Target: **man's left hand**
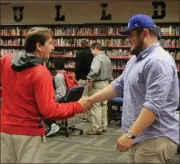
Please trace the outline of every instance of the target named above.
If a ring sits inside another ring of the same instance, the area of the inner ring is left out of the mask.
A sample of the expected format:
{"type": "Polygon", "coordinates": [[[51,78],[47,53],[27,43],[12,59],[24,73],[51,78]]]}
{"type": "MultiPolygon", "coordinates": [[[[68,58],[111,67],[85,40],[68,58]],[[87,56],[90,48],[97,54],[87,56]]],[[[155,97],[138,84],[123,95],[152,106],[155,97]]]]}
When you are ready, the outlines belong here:
{"type": "Polygon", "coordinates": [[[92,81],[90,80],[88,80],[88,89],[91,90],[92,88],[92,81]]]}
{"type": "Polygon", "coordinates": [[[133,143],[133,139],[130,138],[129,139],[125,133],[124,135],[120,137],[117,141],[116,145],[117,149],[121,152],[126,152],[127,151],[132,147],[133,143]]]}

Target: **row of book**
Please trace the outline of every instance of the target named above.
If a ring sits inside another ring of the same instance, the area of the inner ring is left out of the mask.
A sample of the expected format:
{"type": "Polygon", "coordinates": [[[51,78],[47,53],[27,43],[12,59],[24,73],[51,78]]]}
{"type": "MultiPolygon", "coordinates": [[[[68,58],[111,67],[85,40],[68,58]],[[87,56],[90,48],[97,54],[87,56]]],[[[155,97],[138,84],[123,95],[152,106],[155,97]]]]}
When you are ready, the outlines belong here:
{"type": "Polygon", "coordinates": [[[177,63],[176,66],[179,73],[180,71],[180,63],[177,63]]]}
{"type": "Polygon", "coordinates": [[[160,28],[161,30],[162,35],[170,35],[168,36],[174,35],[179,36],[180,34],[180,27],[179,26],[175,27],[170,26],[168,27],[162,27],[160,28]]]}
{"type": "Polygon", "coordinates": [[[21,42],[23,41],[19,38],[14,38],[12,39],[0,39],[0,45],[7,46],[12,46],[10,45],[19,46],[25,44],[21,42]]]}
{"type": "MultiPolygon", "coordinates": [[[[51,28],[55,35],[60,36],[117,36],[121,35],[118,33],[125,28],[127,27],[125,26],[118,26],[114,27],[110,26],[103,26],[103,25],[100,27],[57,27],[51,28]]],[[[0,29],[0,35],[5,36],[25,36],[27,32],[30,29],[22,29],[18,27],[13,27],[15,28],[8,28],[0,29]]],[[[167,27],[160,27],[161,31],[163,35],[174,36],[179,36],[180,34],[180,27],[178,26],[169,26],[167,27]]]]}
{"type": "MultiPolygon", "coordinates": [[[[113,59],[112,57],[117,58],[123,56],[131,56],[130,52],[128,50],[124,49],[114,49],[110,50],[104,50],[104,52],[105,54],[113,59]]],[[[57,51],[57,50],[53,52],[52,57],[56,57],[60,56],[63,57],[61,56],[72,58],[74,57],[74,59],[80,50],[68,51],[69,50],[57,51]]],[[[11,52],[14,53],[24,49],[17,49],[5,48],[1,48],[0,52],[1,56],[7,53],[11,52]]],[[[173,51],[167,50],[175,60],[180,60],[180,52],[179,50],[175,51],[173,51]]],[[[129,59],[128,57],[127,59],[129,59]]]]}
{"type": "MultiPolygon", "coordinates": [[[[125,65],[126,65],[128,60],[114,60],[116,61],[112,61],[112,66],[113,72],[122,72],[124,69],[125,65]]],[[[75,64],[76,64],[74,60],[70,59],[70,60],[68,59],[65,64],[65,68],[70,69],[73,71],[75,68],[75,64]]],[[[53,65],[50,61],[47,66],[49,67],[47,68],[53,68],[53,65]]],[[[180,64],[178,63],[176,64],[178,72],[180,71],[180,64]]]]}
{"type": "MultiPolygon", "coordinates": [[[[118,49],[113,49],[111,50],[104,50],[104,53],[112,59],[129,59],[131,56],[130,52],[128,50],[118,49]]],[[[63,57],[64,55],[64,58],[75,58],[79,51],[75,50],[76,51],[54,51],[52,56],[55,57],[63,57]]],[[[179,50],[175,51],[166,50],[168,51],[166,52],[170,52],[169,53],[174,59],[175,60],[180,60],[180,52],[179,50]]]]}
{"type": "MultiPolygon", "coordinates": [[[[128,60],[116,60],[112,61],[112,69],[117,70],[123,70],[128,60]]],[[[70,59],[68,59],[67,61],[66,59],[65,67],[68,68],[75,68],[75,64],[76,64],[74,60],[70,59]]],[[[50,62],[48,62],[48,68],[53,68],[53,64],[50,62]]]]}
{"type": "Polygon", "coordinates": [[[20,36],[21,35],[21,31],[19,27],[13,27],[15,28],[10,28],[0,29],[0,35],[3,36],[20,36]]]}
{"type": "MultiPolygon", "coordinates": [[[[69,60],[67,60],[65,64],[65,68],[69,68],[70,70],[70,68],[74,69],[75,67],[75,61],[71,59],[69,60]]],[[[48,68],[54,68],[53,64],[50,62],[48,62],[47,65],[48,68]]]]}
{"type": "Polygon", "coordinates": [[[118,71],[114,71],[112,74],[113,78],[114,79],[118,78],[121,74],[122,73],[118,71]]]}
{"type": "Polygon", "coordinates": [[[177,53],[173,52],[169,52],[174,59],[176,60],[180,60],[180,51],[175,52],[177,53]]]}
{"type": "MultiPolygon", "coordinates": [[[[109,39],[86,39],[89,41],[89,45],[90,45],[95,42],[101,43],[100,44],[104,47],[119,47],[123,46],[126,47],[130,47],[130,43],[128,39],[116,39],[113,38],[109,39]]],[[[80,46],[82,39],[73,38],[69,39],[61,38],[57,38],[59,39],[54,39],[54,46],[58,46],[73,47],[80,47],[80,46]]],[[[23,38],[13,38],[9,39],[5,38],[2,39],[1,37],[0,41],[0,45],[6,46],[17,45],[24,45],[25,41],[25,39],[23,38]]],[[[168,48],[180,48],[180,39],[161,39],[160,42],[161,45],[168,48]]]]}
{"type": "Polygon", "coordinates": [[[1,48],[0,51],[0,56],[2,56],[8,53],[16,53],[24,49],[17,49],[5,48],[1,48]]]}
{"type": "MultiPolygon", "coordinates": [[[[119,70],[119,71],[123,70],[127,62],[126,60],[119,60],[117,61],[112,61],[112,69],[115,70],[119,70]]],[[[76,64],[74,60],[70,59],[68,59],[67,61],[66,59],[65,68],[74,69],[76,64]]],[[[53,64],[50,62],[48,62],[48,68],[53,68],[53,64]]]]}
{"type": "Polygon", "coordinates": [[[117,69],[118,71],[118,69],[123,70],[128,60],[113,60],[112,63],[112,67],[113,69],[117,69]]]}
{"type": "MultiPolygon", "coordinates": [[[[70,71],[74,72],[75,68],[74,70],[75,66],[75,62],[71,61],[67,61],[65,64],[65,70],[66,68],[69,72],[70,71]]],[[[50,62],[48,62],[47,67],[50,68],[51,68],[50,71],[52,75],[55,75],[53,64],[50,62]]],[[[120,76],[120,74],[123,72],[119,71],[113,71],[112,75],[113,77],[113,79],[115,79],[120,76]]],[[[119,69],[121,68],[117,69],[117,70],[123,70],[123,68],[119,69]]],[[[115,70],[116,70],[116,69],[112,68],[115,70]]]]}
{"type": "Polygon", "coordinates": [[[160,39],[160,44],[164,46],[165,47],[169,47],[173,48],[178,47],[180,48],[180,39],[160,39]]]}
{"type": "MultiPolygon", "coordinates": [[[[108,56],[113,57],[111,58],[115,57],[126,56],[131,56],[130,52],[128,50],[124,49],[114,49],[110,50],[103,50],[104,53],[108,56]]],[[[52,57],[62,57],[64,56],[66,58],[75,58],[79,52],[80,51],[82,50],[74,50],[72,51],[54,51],[52,57]]]]}
{"type": "MultiPolygon", "coordinates": [[[[103,46],[120,46],[124,45],[126,46],[130,46],[130,43],[128,39],[86,39],[89,41],[89,45],[90,45],[95,42],[97,42],[101,44],[103,46]]],[[[81,44],[82,39],[68,39],[61,38],[57,39],[54,39],[54,45],[57,46],[80,46],[81,44]]]]}
{"type": "Polygon", "coordinates": [[[121,26],[122,27],[106,27],[96,28],[98,27],[92,28],[54,28],[53,30],[55,35],[58,36],[66,35],[69,36],[116,36],[120,35],[119,32],[120,31],[124,29],[126,27],[121,26]]]}
{"type": "MultiPolygon", "coordinates": [[[[103,47],[104,46],[121,46],[123,45],[130,46],[130,44],[128,40],[129,39],[86,39],[89,41],[89,45],[90,45],[95,42],[101,43],[103,47]]],[[[54,45],[57,46],[78,46],[80,47],[82,39],[68,39],[61,38],[57,39],[54,39],[54,45]]],[[[13,38],[9,39],[5,38],[2,39],[1,37],[0,41],[0,45],[24,45],[25,41],[25,39],[23,38],[13,38]]]]}

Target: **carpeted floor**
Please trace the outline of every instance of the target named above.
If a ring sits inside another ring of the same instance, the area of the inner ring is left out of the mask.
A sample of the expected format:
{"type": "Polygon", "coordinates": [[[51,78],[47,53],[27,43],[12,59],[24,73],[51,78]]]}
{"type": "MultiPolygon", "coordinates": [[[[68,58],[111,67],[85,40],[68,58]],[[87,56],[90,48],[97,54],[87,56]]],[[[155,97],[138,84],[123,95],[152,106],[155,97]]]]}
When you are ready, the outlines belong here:
{"type": "MultiPolygon", "coordinates": [[[[117,163],[126,163],[127,159],[128,152],[122,153],[117,151],[115,146],[116,142],[116,141],[122,133],[120,128],[117,123],[113,122],[109,125],[108,126],[108,133],[107,131],[104,135],[98,136],[92,136],[86,135],[87,130],[91,129],[91,123],[83,122],[76,117],[72,118],[74,119],[70,119],[69,124],[73,125],[84,130],[84,134],[82,135],[78,135],[80,134],[76,131],[77,132],[72,132],[70,136],[67,138],[62,134],[58,134],[54,136],[50,137],[47,138],[47,148],[46,163],[99,163],[97,164],[104,163],[110,163],[108,164],[117,163]]],[[[171,161],[170,163],[180,163],[180,156],[176,155],[171,161]]]]}

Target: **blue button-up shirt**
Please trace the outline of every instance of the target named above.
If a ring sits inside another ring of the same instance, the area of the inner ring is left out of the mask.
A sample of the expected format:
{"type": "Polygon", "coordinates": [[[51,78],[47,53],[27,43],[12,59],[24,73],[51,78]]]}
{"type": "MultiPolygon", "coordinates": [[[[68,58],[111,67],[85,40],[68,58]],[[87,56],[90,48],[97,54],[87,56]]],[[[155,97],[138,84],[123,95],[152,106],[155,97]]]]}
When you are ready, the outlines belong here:
{"type": "Polygon", "coordinates": [[[126,131],[129,129],[136,120],[141,111],[143,107],[146,107],[157,115],[157,117],[153,124],[144,130],[134,141],[134,143],[141,142],[147,139],[162,136],[168,137],[177,143],[179,143],[179,122],[178,117],[176,114],[176,109],[178,108],[179,100],[179,88],[177,72],[176,66],[175,62],[169,53],[162,48],[159,43],[157,43],[147,48],[136,57],[135,55],[129,60],[121,76],[112,82],[112,85],[117,93],[119,97],[124,97],[123,101],[122,118],[122,129],[126,131]]]}

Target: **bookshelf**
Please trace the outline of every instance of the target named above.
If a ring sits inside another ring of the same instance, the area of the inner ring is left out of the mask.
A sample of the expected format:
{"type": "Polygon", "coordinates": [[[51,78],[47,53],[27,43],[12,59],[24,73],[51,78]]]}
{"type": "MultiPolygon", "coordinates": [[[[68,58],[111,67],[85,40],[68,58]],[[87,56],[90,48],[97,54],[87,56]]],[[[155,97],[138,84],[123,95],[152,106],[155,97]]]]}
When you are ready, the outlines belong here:
{"type": "MultiPolygon", "coordinates": [[[[94,42],[98,42],[102,44],[104,52],[112,60],[113,74],[114,78],[118,77],[121,73],[130,57],[131,57],[129,53],[130,45],[127,36],[123,36],[119,34],[119,31],[124,29],[127,25],[127,23],[113,23],[109,24],[89,24],[67,25],[59,25],[61,26],[55,25],[0,25],[0,56],[8,52],[16,52],[23,49],[24,41],[27,32],[31,27],[38,26],[42,26],[51,28],[55,35],[54,40],[55,49],[50,59],[57,57],[62,57],[66,59],[66,68],[73,71],[75,64],[75,57],[79,50],[81,50],[80,43],[82,39],[86,38],[91,45],[94,42]]],[[[178,71],[180,70],[180,28],[179,23],[169,22],[171,23],[156,23],[161,28],[162,36],[160,42],[163,48],[164,48],[172,55],[176,62],[178,71]]],[[[48,67],[51,68],[51,62],[48,62],[48,67]]]]}

